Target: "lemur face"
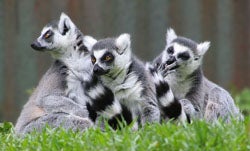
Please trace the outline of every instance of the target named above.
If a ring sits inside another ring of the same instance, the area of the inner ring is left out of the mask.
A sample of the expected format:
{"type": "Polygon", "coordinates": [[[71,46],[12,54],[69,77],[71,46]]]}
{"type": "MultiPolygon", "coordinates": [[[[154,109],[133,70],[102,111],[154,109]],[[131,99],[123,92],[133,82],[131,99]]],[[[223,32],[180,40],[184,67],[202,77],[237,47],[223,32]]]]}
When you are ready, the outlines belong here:
{"type": "Polygon", "coordinates": [[[186,73],[192,72],[201,66],[203,57],[205,53],[208,49],[210,45],[210,42],[205,42],[198,44],[192,40],[182,37],[177,37],[173,29],[169,29],[167,33],[167,44],[165,49],[162,54],[162,56],[160,60],[161,62],[160,64],[166,65],[166,67],[170,67],[168,69],[170,72],[171,70],[176,71],[183,71],[186,73]]]}
{"type": "Polygon", "coordinates": [[[91,61],[94,66],[93,71],[94,74],[98,75],[102,75],[108,73],[113,66],[114,66],[115,54],[113,54],[114,50],[111,50],[106,48],[106,49],[97,50],[93,51],[92,55],[91,56],[91,61]]]}
{"type": "Polygon", "coordinates": [[[94,74],[98,75],[111,74],[115,73],[115,70],[119,70],[119,69],[124,67],[128,62],[126,62],[127,58],[129,58],[130,46],[130,38],[129,34],[123,34],[116,38],[110,38],[104,39],[99,41],[92,47],[91,60],[94,66],[93,71],[94,74]]]}
{"type": "Polygon", "coordinates": [[[172,43],[164,50],[162,58],[162,63],[168,65],[176,64],[169,69],[170,70],[174,70],[180,68],[185,68],[190,65],[194,63],[193,61],[195,61],[194,55],[191,49],[185,46],[181,45],[177,43],[172,43]]]}
{"type": "Polygon", "coordinates": [[[78,37],[82,36],[77,34],[77,30],[78,30],[74,24],[71,20],[66,14],[62,13],[60,17],[59,21],[54,21],[45,26],[41,32],[41,34],[31,45],[32,48],[36,50],[43,51],[47,50],[52,51],[59,51],[63,48],[67,48],[70,46],[74,45],[76,42],[77,37],[78,37]]]}

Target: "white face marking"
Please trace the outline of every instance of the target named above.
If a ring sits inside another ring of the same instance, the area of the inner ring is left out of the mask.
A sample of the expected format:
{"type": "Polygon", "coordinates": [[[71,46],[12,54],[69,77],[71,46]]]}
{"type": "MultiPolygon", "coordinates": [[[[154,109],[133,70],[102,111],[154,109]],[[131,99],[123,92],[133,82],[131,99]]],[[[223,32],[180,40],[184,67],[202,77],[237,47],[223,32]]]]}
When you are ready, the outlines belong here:
{"type": "Polygon", "coordinates": [[[37,40],[40,44],[41,46],[50,48],[52,44],[47,42],[43,39],[43,35],[49,30],[53,30],[52,29],[51,27],[44,27],[43,30],[42,30],[40,35],[37,39],[37,40]]]}
{"type": "Polygon", "coordinates": [[[95,51],[97,50],[93,51],[94,56],[96,59],[96,63],[98,64],[99,63],[101,58],[104,54],[104,53],[108,51],[105,49],[101,49],[103,50],[99,50],[95,51]]]}
{"type": "Polygon", "coordinates": [[[172,55],[176,55],[175,56],[180,53],[182,53],[186,51],[187,51],[191,50],[187,47],[182,45],[177,44],[179,43],[175,43],[173,44],[174,50],[174,54],[172,55]]]}
{"type": "Polygon", "coordinates": [[[54,29],[51,27],[44,27],[42,31],[41,30],[41,34],[37,39],[41,46],[46,47],[46,49],[50,49],[50,50],[54,49],[53,52],[54,54],[55,52],[60,53],[60,56],[62,56],[66,53],[69,53],[67,52],[69,48],[73,49],[73,45],[76,44],[77,41],[76,40],[77,34],[74,32],[70,30],[65,35],[61,35],[58,29],[54,29]],[[44,40],[43,35],[49,30],[51,30],[53,33],[53,38],[51,43],[45,41],[45,38],[44,40]],[[71,32],[71,34],[68,33],[71,32]]]}
{"type": "Polygon", "coordinates": [[[101,59],[103,56],[107,51],[106,49],[101,49],[103,50],[93,51],[93,54],[96,59],[96,60],[95,64],[102,68],[102,69],[107,70],[109,69],[108,65],[107,67],[106,64],[101,62],[101,59]]]}
{"type": "Polygon", "coordinates": [[[44,27],[41,32],[41,36],[40,37],[44,35],[48,30],[52,30],[52,27],[44,27]]]}

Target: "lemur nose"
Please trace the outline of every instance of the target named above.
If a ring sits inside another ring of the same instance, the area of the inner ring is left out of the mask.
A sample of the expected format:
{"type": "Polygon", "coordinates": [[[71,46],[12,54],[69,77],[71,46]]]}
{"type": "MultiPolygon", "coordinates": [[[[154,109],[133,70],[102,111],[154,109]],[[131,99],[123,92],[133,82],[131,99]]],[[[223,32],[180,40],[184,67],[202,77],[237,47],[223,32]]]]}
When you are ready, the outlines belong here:
{"type": "Polygon", "coordinates": [[[32,48],[36,50],[42,50],[46,48],[44,47],[42,47],[40,43],[38,41],[34,41],[31,45],[32,48]]]}
{"type": "Polygon", "coordinates": [[[169,65],[175,62],[176,60],[177,59],[173,56],[169,56],[171,57],[167,60],[166,64],[167,62],[167,65],[169,65]]]}
{"type": "Polygon", "coordinates": [[[96,74],[98,71],[99,70],[99,66],[97,65],[95,65],[93,69],[93,72],[96,74]]]}
{"type": "Polygon", "coordinates": [[[103,75],[109,72],[109,70],[105,70],[98,65],[96,64],[95,66],[94,64],[93,73],[98,76],[103,75]]]}

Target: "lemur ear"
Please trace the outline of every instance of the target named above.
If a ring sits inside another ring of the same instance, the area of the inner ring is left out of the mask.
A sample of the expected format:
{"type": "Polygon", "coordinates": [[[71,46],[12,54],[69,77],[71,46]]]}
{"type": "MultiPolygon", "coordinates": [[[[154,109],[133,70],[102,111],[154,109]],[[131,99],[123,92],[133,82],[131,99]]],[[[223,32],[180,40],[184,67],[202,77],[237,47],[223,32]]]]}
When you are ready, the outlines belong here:
{"type": "Polygon", "coordinates": [[[203,56],[209,48],[210,46],[210,42],[208,41],[204,41],[206,42],[203,42],[197,45],[197,51],[198,55],[203,56]]]}
{"type": "Polygon", "coordinates": [[[166,37],[166,42],[168,46],[173,40],[177,38],[177,36],[175,32],[172,28],[170,28],[167,30],[166,37]]]}
{"type": "Polygon", "coordinates": [[[116,50],[119,55],[120,53],[120,55],[124,53],[126,49],[127,50],[129,48],[130,48],[131,41],[130,39],[130,35],[126,33],[125,33],[123,34],[122,34],[117,38],[115,42],[117,47],[117,50],[116,50]]]}
{"type": "Polygon", "coordinates": [[[70,30],[75,28],[75,25],[74,24],[69,17],[70,16],[68,16],[64,13],[62,11],[58,25],[59,32],[63,35],[64,35],[70,30]]]}
{"type": "Polygon", "coordinates": [[[89,51],[91,50],[93,46],[97,41],[97,40],[90,36],[84,36],[83,40],[83,44],[87,47],[89,51]]]}

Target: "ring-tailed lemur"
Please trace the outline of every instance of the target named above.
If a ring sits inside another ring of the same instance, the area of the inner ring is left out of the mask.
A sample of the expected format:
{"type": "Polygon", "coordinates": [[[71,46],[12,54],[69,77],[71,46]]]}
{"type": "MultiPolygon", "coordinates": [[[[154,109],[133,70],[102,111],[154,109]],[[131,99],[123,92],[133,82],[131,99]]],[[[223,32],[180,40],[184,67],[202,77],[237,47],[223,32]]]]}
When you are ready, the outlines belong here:
{"type": "Polygon", "coordinates": [[[75,102],[84,106],[86,105],[89,112],[89,116],[94,123],[98,114],[108,119],[108,123],[115,129],[119,126],[117,119],[121,121],[122,115],[118,113],[124,114],[124,119],[128,124],[132,121],[129,115],[128,110],[117,101],[116,102],[112,91],[102,85],[98,80],[92,73],[93,66],[91,62],[90,55],[89,51],[93,45],[97,41],[89,36],[84,36],[77,28],[68,16],[64,14],[62,14],[58,23],[58,30],[61,34],[55,36],[56,31],[50,27],[43,29],[41,39],[33,44],[34,48],[42,49],[38,46],[42,44],[42,47],[46,47],[47,51],[49,49],[53,57],[61,61],[65,64],[67,68],[66,85],[67,86],[65,91],[67,96],[75,102]],[[49,37],[47,39],[43,39],[44,35],[49,37]],[[48,40],[53,38],[52,43],[48,40]]]}
{"type": "MultiPolygon", "coordinates": [[[[154,84],[150,81],[150,77],[149,73],[145,69],[144,64],[132,55],[130,43],[130,34],[123,34],[116,38],[109,38],[98,41],[92,48],[91,57],[92,62],[94,65],[93,71],[95,75],[99,76],[102,83],[106,86],[111,89],[117,99],[121,104],[126,106],[131,112],[134,120],[138,118],[139,123],[143,125],[147,122],[160,122],[160,113],[157,102],[155,94],[155,89],[154,84]]],[[[136,123],[134,128],[137,129],[136,123]]]]}
{"type": "Polygon", "coordinates": [[[62,13],[59,21],[54,21],[46,25],[43,29],[40,36],[34,42],[31,46],[33,49],[41,51],[49,51],[56,60],[56,61],[43,77],[38,86],[24,107],[18,120],[15,128],[17,133],[24,133],[32,131],[34,129],[39,130],[47,124],[53,127],[63,126],[63,128],[76,130],[77,129],[83,130],[94,125],[88,117],[88,112],[86,108],[86,98],[80,81],[81,79],[87,80],[91,78],[90,74],[83,72],[79,75],[78,70],[82,71],[83,66],[91,70],[88,64],[82,64],[81,60],[87,59],[86,54],[88,51],[96,41],[96,40],[89,36],[83,36],[73,23],[68,16],[62,13]]]}
{"type": "Polygon", "coordinates": [[[169,29],[167,32],[166,37],[167,44],[165,49],[160,56],[155,60],[155,64],[160,64],[168,68],[166,73],[164,77],[168,82],[174,94],[177,99],[186,99],[184,103],[186,110],[185,112],[189,112],[192,116],[200,118],[204,118],[208,121],[216,121],[220,118],[226,121],[224,122],[230,122],[231,116],[242,119],[242,116],[238,109],[235,105],[234,101],[228,92],[222,88],[207,79],[204,75],[202,71],[202,62],[204,55],[209,48],[210,42],[197,43],[190,39],[180,37],[176,35],[173,29],[169,29]],[[190,106],[192,106],[196,109],[190,111],[190,106]]]}

